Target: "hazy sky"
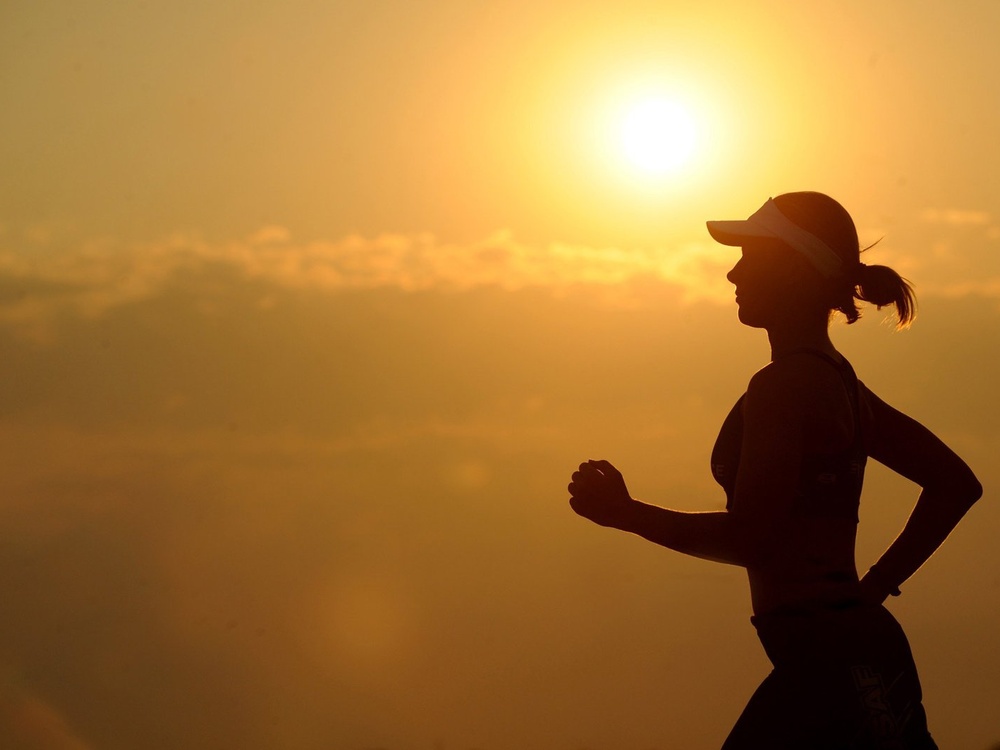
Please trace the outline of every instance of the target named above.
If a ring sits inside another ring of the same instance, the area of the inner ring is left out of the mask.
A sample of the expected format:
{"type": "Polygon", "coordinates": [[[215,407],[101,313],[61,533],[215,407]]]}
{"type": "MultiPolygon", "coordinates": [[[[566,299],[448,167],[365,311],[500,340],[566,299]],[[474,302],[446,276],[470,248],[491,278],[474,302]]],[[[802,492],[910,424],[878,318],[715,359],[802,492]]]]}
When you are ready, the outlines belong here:
{"type": "MultiPolygon", "coordinates": [[[[872,309],[857,326],[834,325],[835,340],[871,388],[942,434],[980,474],[987,494],[950,540],[889,605],[908,631],[923,681],[931,729],[943,749],[986,750],[1000,740],[1000,549],[995,542],[1000,412],[1000,198],[998,2],[455,2],[158,1],[76,3],[0,2],[0,296],[0,745],[35,750],[229,749],[700,750],[718,747],[768,666],[753,633],[743,572],[677,555],[574,517],[565,501],[569,473],[587,457],[614,460],[639,498],[687,510],[720,509],[725,499],[708,472],[710,447],[724,416],[768,353],[763,335],[739,326],[726,276],[735,251],[710,244],[705,219],[746,217],[770,195],[806,188],[831,193],[853,213],[872,262],[888,263],[915,282],[921,310],[913,329],[897,333],[872,309]],[[695,137],[674,168],[655,174],[627,161],[622,124],[647,101],[667,101],[686,115],[695,137]]],[[[857,564],[865,570],[903,524],[916,489],[874,465],[863,500],[857,564]]]]}

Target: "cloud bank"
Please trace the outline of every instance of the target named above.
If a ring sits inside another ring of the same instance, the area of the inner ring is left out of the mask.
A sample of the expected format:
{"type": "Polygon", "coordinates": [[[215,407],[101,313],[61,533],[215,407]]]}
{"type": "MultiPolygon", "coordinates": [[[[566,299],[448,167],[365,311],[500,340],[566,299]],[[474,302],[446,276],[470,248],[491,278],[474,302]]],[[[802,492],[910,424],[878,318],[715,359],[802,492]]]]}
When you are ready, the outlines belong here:
{"type": "MultiPolygon", "coordinates": [[[[157,296],[168,284],[204,278],[208,269],[227,270],[231,278],[272,285],[279,289],[338,292],[389,288],[408,292],[463,291],[491,287],[503,290],[546,289],[558,296],[573,288],[592,287],[600,299],[619,305],[636,305],[628,286],[648,282],[671,285],[684,302],[702,300],[729,303],[733,295],[725,274],[734,261],[734,250],[706,241],[643,248],[603,247],[560,242],[532,243],[520,241],[506,229],[474,242],[449,242],[429,233],[386,233],[371,237],[350,235],[337,240],[297,241],[286,227],[268,224],[238,241],[210,241],[195,233],[178,233],[153,241],[131,244],[105,239],[57,245],[52,233],[36,226],[16,239],[11,231],[0,234],[0,321],[42,340],[54,320],[64,315],[98,318],[114,308],[157,296]]],[[[924,237],[925,248],[896,249],[891,242],[879,243],[869,261],[888,264],[916,282],[921,295],[1000,298],[1000,266],[991,247],[1000,235],[989,212],[960,209],[927,209],[919,215],[920,222],[931,229],[924,237]]]]}
{"type": "Polygon", "coordinates": [[[70,248],[0,246],[0,281],[6,289],[0,301],[0,319],[13,324],[33,324],[64,312],[94,317],[111,309],[156,295],[166,284],[186,274],[195,275],[211,266],[226,267],[248,281],[263,281],[283,288],[335,291],[394,288],[406,291],[455,290],[494,287],[509,290],[546,287],[556,292],[583,284],[608,288],[643,279],[681,286],[684,299],[730,299],[724,271],[733,260],[732,250],[707,243],[668,247],[628,249],[559,243],[541,245],[520,242],[508,231],[498,232],[479,241],[464,244],[445,242],[431,234],[384,234],[374,237],[348,236],[336,241],[296,242],[286,228],[274,225],[263,227],[241,241],[211,242],[192,234],[177,234],[158,241],[126,246],[110,240],[92,241],[70,248]]]}

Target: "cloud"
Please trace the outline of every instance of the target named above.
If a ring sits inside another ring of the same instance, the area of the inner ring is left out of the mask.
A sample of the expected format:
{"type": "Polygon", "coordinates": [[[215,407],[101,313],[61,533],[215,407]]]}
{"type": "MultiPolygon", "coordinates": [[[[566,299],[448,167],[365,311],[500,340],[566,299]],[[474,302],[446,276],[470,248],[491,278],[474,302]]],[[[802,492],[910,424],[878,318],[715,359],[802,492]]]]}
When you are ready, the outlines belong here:
{"type": "MultiPolygon", "coordinates": [[[[543,245],[522,243],[506,230],[468,244],[444,242],[430,234],[384,234],[371,238],[354,235],[335,241],[295,243],[272,227],[256,234],[257,241],[216,247],[200,246],[202,255],[233,264],[250,278],[261,278],[292,288],[348,289],[390,287],[411,291],[438,289],[465,290],[489,285],[511,290],[533,287],[564,288],[581,284],[610,286],[641,278],[656,279],[688,287],[695,296],[709,286],[721,254],[710,245],[646,248],[597,247],[554,242],[543,245]],[[270,240],[264,247],[259,240],[262,235],[270,240]]],[[[724,264],[732,254],[726,251],[724,264]]]]}
{"type": "Polygon", "coordinates": [[[984,211],[961,209],[947,209],[927,208],[919,215],[922,222],[934,224],[945,224],[963,226],[984,226],[991,224],[991,217],[989,213],[984,211]]]}
{"type": "Polygon", "coordinates": [[[521,242],[504,230],[472,243],[449,243],[429,234],[382,234],[371,238],[353,234],[338,240],[296,242],[287,228],[270,224],[239,241],[210,242],[194,234],[176,234],[157,241],[127,245],[105,239],[62,248],[12,247],[8,238],[0,250],[0,321],[29,332],[35,338],[45,338],[50,322],[64,314],[95,318],[114,308],[152,297],[184,274],[196,274],[214,266],[227,268],[248,281],[259,281],[283,288],[331,291],[390,288],[407,291],[462,290],[489,287],[505,289],[546,288],[558,291],[585,284],[610,289],[638,280],[662,281],[682,287],[684,299],[730,299],[729,288],[723,273],[732,261],[732,250],[707,243],[693,243],[677,247],[631,248],[601,247],[564,243],[534,244],[521,242]]]}
{"type": "Polygon", "coordinates": [[[989,211],[949,208],[927,208],[918,215],[919,222],[907,227],[899,227],[894,231],[864,227],[860,233],[863,245],[878,240],[863,258],[867,263],[887,265],[915,284],[918,298],[935,297],[952,299],[963,298],[1000,298],[1000,256],[996,251],[996,242],[1000,237],[1000,228],[989,211]]]}
{"type": "Polygon", "coordinates": [[[980,297],[994,299],[1000,298],[1000,277],[993,276],[975,280],[971,280],[937,285],[933,288],[937,296],[949,298],[980,297]]]}
{"type": "Polygon", "coordinates": [[[250,243],[255,244],[286,243],[291,240],[291,234],[288,229],[279,225],[267,225],[262,227],[252,234],[247,238],[250,243]]]}
{"type": "MultiPolygon", "coordinates": [[[[65,317],[100,318],[113,309],[156,297],[173,284],[196,290],[209,283],[210,270],[224,270],[232,279],[272,286],[277,290],[308,290],[334,293],[354,290],[395,289],[405,291],[466,291],[487,287],[504,290],[545,289],[558,296],[583,287],[592,289],[595,301],[621,307],[640,306],[637,290],[647,283],[672,285],[683,302],[702,300],[730,303],[731,287],[724,275],[734,260],[733,249],[705,241],[648,247],[599,246],[561,242],[525,243],[504,229],[473,242],[449,242],[429,233],[385,233],[374,236],[349,235],[336,240],[296,240],[289,228],[267,224],[240,240],[210,241],[195,233],[177,233],[152,241],[127,244],[111,239],[96,239],[72,245],[31,241],[23,233],[7,232],[0,237],[0,322],[27,338],[42,342],[51,340],[56,321],[65,317]]],[[[919,293],[953,297],[967,295],[998,297],[991,257],[968,244],[960,252],[948,236],[934,241],[925,237],[923,252],[894,251],[890,243],[880,243],[871,262],[887,263],[917,283],[919,293]]],[[[921,220],[948,230],[986,231],[985,244],[996,232],[987,212],[955,209],[926,209],[921,220]]],[[[259,305],[274,304],[265,293],[259,305]]]]}

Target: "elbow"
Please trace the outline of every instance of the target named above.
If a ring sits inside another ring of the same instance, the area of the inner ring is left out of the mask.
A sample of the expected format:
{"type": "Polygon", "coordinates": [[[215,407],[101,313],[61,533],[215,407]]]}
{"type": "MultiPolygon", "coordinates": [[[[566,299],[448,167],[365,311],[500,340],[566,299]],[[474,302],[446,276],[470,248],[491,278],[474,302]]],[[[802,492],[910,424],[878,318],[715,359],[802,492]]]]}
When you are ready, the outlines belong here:
{"type": "Polygon", "coordinates": [[[954,504],[961,507],[964,511],[970,509],[983,495],[983,486],[969,467],[963,466],[962,471],[953,472],[949,477],[924,488],[931,489],[941,495],[949,497],[954,504]]]}
{"type": "Polygon", "coordinates": [[[983,491],[982,485],[976,477],[970,473],[970,480],[964,490],[963,496],[967,505],[970,507],[978,501],[982,497],[983,491]]]}
{"type": "Polygon", "coordinates": [[[966,509],[970,508],[982,497],[983,491],[982,485],[978,479],[969,467],[965,466],[963,471],[957,476],[953,486],[953,491],[956,498],[966,509]]]}

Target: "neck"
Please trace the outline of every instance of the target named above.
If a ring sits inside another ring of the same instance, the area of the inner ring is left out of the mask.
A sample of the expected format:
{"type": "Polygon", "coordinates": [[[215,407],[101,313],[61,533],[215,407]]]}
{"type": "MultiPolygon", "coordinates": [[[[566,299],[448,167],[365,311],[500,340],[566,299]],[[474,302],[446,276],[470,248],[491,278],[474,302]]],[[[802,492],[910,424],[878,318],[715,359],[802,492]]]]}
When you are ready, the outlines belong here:
{"type": "Polygon", "coordinates": [[[834,356],[838,355],[829,335],[825,320],[822,325],[807,325],[784,328],[767,328],[768,339],[771,349],[771,357],[772,361],[782,355],[796,350],[809,349],[821,351],[834,356]]]}

